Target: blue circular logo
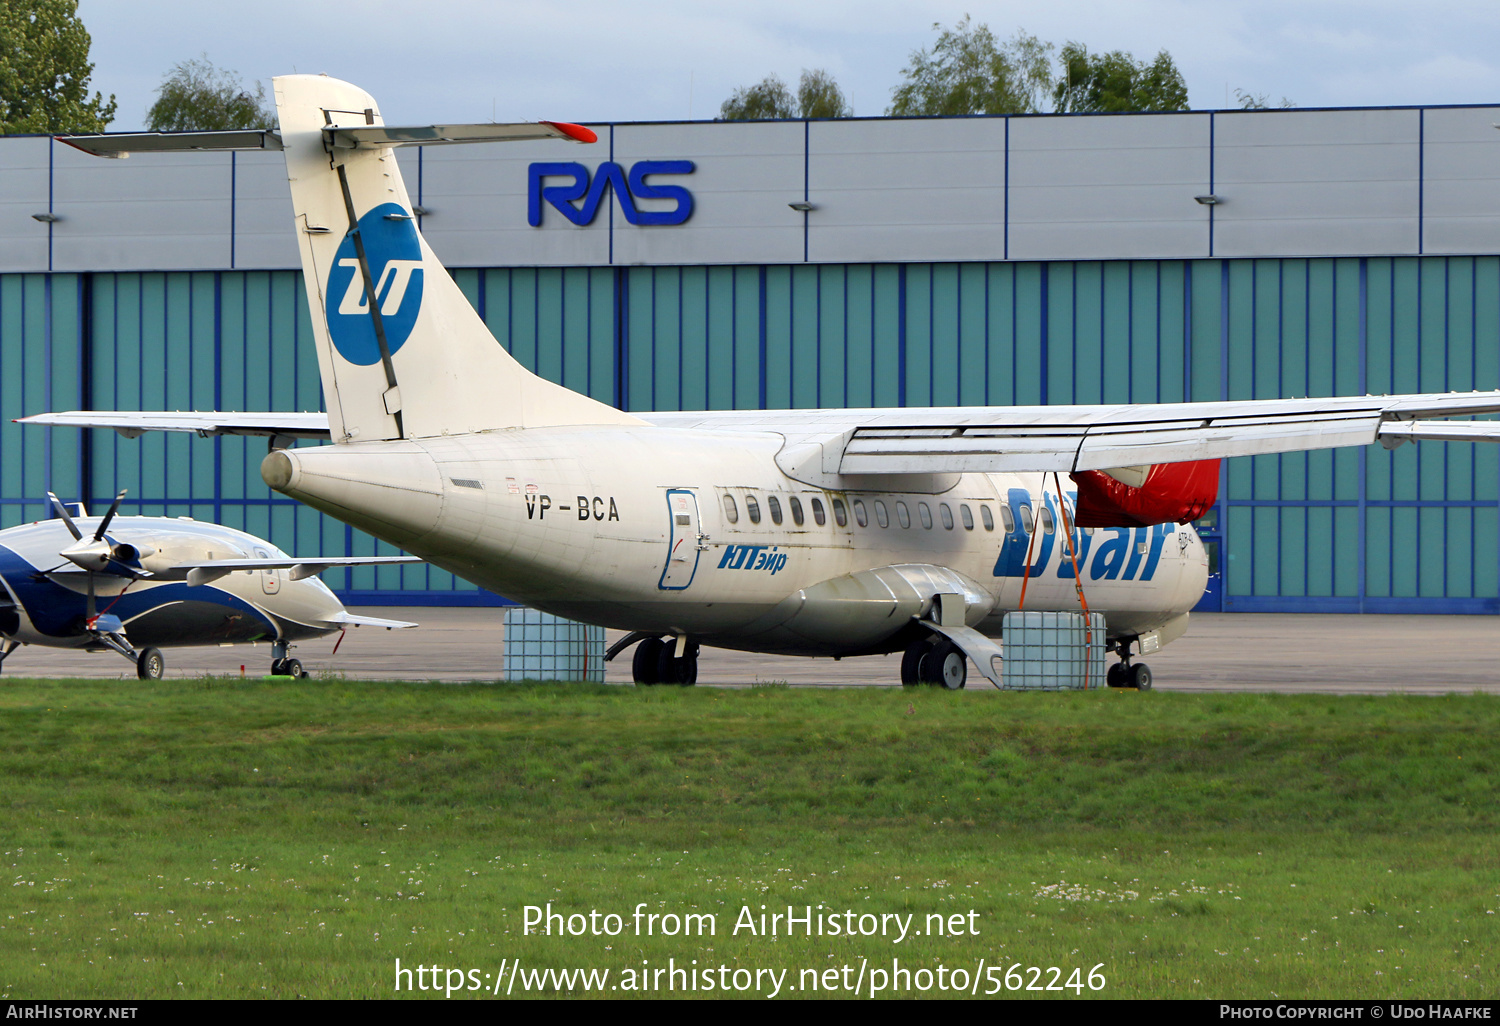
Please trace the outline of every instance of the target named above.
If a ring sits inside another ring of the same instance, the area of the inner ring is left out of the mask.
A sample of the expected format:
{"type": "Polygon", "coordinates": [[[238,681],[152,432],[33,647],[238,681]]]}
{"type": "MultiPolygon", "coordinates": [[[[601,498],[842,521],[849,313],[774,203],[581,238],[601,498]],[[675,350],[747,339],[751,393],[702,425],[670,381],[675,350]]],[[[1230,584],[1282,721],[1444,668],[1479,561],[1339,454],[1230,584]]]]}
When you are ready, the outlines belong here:
{"type": "MultiPolygon", "coordinates": [[[[421,305],[423,286],[423,270],[419,237],[410,213],[395,203],[384,203],[361,216],[358,227],[370,269],[387,344],[392,355],[400,349],[414,328],[421,305]]],[[[380,362],[381,356],[354,245],[354,235],[346,235],[336,253],[325,289],[326,316],[331,338],[337,351],[352,364],[367,366],[380,362]]]]}

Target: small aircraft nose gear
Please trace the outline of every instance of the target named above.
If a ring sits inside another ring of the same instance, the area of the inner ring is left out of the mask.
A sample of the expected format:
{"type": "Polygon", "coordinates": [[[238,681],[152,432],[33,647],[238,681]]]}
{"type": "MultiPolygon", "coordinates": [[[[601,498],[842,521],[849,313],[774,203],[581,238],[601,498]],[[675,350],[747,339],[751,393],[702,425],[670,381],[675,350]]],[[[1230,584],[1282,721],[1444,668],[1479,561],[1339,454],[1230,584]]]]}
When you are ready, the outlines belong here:
{"type": "Polygon", "coordinates": [[[1123,638],[1114,642],[1113,647],[1121,660],[1108,668],[1106,681],[1109,687],[1118,688],[1135,688],[1140,691],[1147,691],[1152,689],[1152,673],[1145,663],[1132,663],[1130,649],[1133,639],[1123,638]]]}
{"type": "Polygon", "coordinates": [[[632,661],[632,673],[634,682],[639,685],[670,684],[689,686],[696,684],[699,643],[690,639],[685,643],[683,656],[677,657],[677,638],[664,639],[648,635],[638,643],[632,661]]]}
{"type": "Polygon", "coordinates": [[[947,638],[930,634],[911,643],[903,655],[901,671],[902,684],[908,686],[920,684],[935,685],[951,690],[965,689],[967,674],[967,657],[961,649],[947,638]]]}
{"type": "Polygon", "coordinates": [[[292,658],[288,658],[289,644],[284,640],[278,640],[272,643],[272,661],[270,671],[271,676],[288,676],[300,679],[308,676],[299,660],[292,658]]]}

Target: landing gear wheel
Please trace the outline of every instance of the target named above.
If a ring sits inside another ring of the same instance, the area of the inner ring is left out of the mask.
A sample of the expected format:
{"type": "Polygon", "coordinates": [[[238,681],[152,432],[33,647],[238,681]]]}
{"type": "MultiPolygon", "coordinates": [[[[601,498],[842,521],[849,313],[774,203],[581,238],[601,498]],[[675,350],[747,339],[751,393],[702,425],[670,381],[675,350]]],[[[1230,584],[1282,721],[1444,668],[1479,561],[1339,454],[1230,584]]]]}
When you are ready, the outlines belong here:
{"type": "Polygon", "coordinates": [[[637,644],[632,661],[632,674],[634,682],[639,685],[653,685],[659,682],[658,668],[664,644],[660,638],[646,638],[637,644]]]}
{"type": "Polygon", "coordinates": [[[657,664],[657,680],[663,684],[690,686],[696,684],[698,645],[689,641],[684,657],[675,657],[676,639],[668,639],[662,642],[657,664]]]}
{"type": "Polygon", "coordinates": [[[965,688],[967,673],[967,657],[953,642],[943,639],[934,644],[921,662],[919,672],[925,684],[940,685],[949,690],[958,690],[965,688]]]}
{"type": "Polygon", "coordinates": [[[160,679],[164,676],[165,660],[160,650],[153,647],[147,647],[140,652],[137,659],[137,674],[139,679],[146,680],[155,680],[160,679]]]}
{"type": "Polygon", "coordinates": [[[271,676],[279,676],[285,674],[284,665],[284,659],[276,658],[272,661],[269,672],[271,676]]]}
{"type": "Polygon", "coordinates": [[[302,679],[308,676],[299,660],[293,658],[282,661],[282,673],[295,679],[302,679]]]}
{"type": "Polygon", "coordinates": [[[924,638],[910,644],[903,655],[901,666],[901,682],[903,686],[913,686],[922,683],[921,671],[923,659],[931,649],[929,641],[924,638]]]}
{"type": "Polygon", "coordinates": [[[1106,682],[1109,688],[1122,688],[1130,686],[1129,677],[1129,668],[1124,662],[1117,662],[1110,665],[1107,672],[1106,682]]]}
{"type": "Polygon", "coordinates": [[[1133,686],[1139,691],[1148,691],[1152,689],[1152,675],[1148,666],[1143,663],[1135,663],[1129,669],[1129,686],[1133,686]]]}

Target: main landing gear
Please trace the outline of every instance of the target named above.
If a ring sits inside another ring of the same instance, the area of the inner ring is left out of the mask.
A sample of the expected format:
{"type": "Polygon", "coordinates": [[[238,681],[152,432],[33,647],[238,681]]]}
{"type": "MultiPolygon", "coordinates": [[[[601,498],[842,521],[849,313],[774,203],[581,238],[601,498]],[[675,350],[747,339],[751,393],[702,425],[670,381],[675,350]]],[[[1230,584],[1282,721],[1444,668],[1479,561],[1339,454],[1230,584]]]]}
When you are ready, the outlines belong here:
{"type": "Polygon", "coordinates": [[[1152,673],[1145,663],[1132,663],[1130,651],[1132,639],[1122,638],[1113,643],[1113,647],[1121,660],[1108,668],[1106,682],[1110,688],[1134,688],[1140,691],[1147,691],[1152,689],[1152,673]]]}
{"type": "Polygon", "coordinates": [[[639,685],[666,684],[684,686],[690,686],[696,684],[699,643],[688,639],[681,657],[676,656],[677,646],[675,637],[662,638],[649,636],[637,643],[632,662],[633,681],[639,685]]]}
{"type": "Polygon", "coordinates": [[[935,633],[910,643],[903,656],[901,668],[901,682],[907,686],[922,684],[940,686],[950,690],[962,689],[966,686],[967,668],[967,656],[950,640],[935,633]]]}

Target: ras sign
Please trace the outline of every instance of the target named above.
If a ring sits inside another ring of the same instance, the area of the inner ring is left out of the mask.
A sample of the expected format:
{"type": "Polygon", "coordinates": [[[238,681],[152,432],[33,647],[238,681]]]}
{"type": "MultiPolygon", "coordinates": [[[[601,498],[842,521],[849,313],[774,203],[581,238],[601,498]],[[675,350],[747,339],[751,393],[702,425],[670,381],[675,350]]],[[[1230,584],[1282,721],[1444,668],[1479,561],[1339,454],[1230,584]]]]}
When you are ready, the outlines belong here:
{"type": "Polygon", "coordinates": [[[583,164],[572,162],[560,163],[541,162],[529,164],[528,173],[528,223],[534,227],[541,226],[543,200],[576,225],[584,226],[593,222],[606,190],[611,187],[629,224],[645,226],[682,224],[689,218],[693,209],[693,197],[683,186],[652,184],[646,180],[652,176],[691,174],[695,169],[694,163],[686,160],[638,161],[627,172],[620,164],[609,162],[601,164],[590,181],[590,173],[583,164]],[[635,201],[647,199],[676,200],[676,208],[669,210],[640,210],[635,201]],[[570,178],[571,184],[543,184],[546,178],[570,178]]]}

